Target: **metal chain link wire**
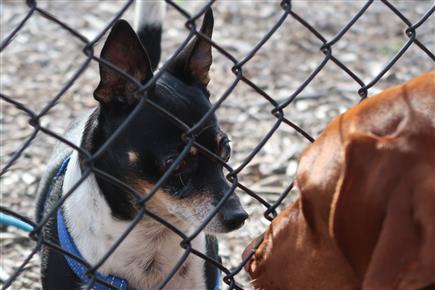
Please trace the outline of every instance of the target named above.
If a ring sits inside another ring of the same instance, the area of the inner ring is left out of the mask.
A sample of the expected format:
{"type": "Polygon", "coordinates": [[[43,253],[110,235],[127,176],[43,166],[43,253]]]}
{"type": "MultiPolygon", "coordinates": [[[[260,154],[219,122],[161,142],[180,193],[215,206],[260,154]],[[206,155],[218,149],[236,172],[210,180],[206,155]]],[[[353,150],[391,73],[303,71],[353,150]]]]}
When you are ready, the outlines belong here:
{"type": "Polygon", "coordinates": [[[190,14],[174,1],[166,0],[168,4],[186,18],[185,26],[189,33],[187,37],[176,50],[173,56],[164,63],[159,72],[155,74],[151,80],[144,85],[105,60],[94,55],[94,46],[134,2],[130,0],[115,14],[108,25],[93,39],[89,40],[81,33],[47,11],[39,7],[37,1],[28,0],[26,3],[29,9],[26,15],[16,27],[0,44],[0,52],[6,49],[30,18],[39,15],[55,23],[84,44],[83,54],[87,57],[74,74],[44,108],[39,112],[34,112],[21,103],[15,100],[13,96],[0,95],[1,100],[11,104],[28,115],[30,124],[33,128],[33,132],[28,138],[15,152],[0,171],[0,177],[16,162],[38,134],[45,134],[66,144],[81,154],[86,164],[82,177],[69,191],[64,193],[48,214],[37,224],[30,219],[4,207],[0,207],[0,212],[8,214],[33,226],[33,230],[28,237],[37,243],[27,257],[3,285],[3,289],[7,289],[22,272],[35,254],[40,250],[43,245],[74,259],[89,267],[87,274],[90,278],[86,289],[91,289],[96,282],[112,289],[118,289],[98,279],[95,274],[99,268],[110,256],[145,214],[156,220],[181,237],[182,241],[180,245],[185,252],[170,272],[161,283],[157,289],[163,289],[190,255],[195,255],[213,264],[223,272],[223,280],[228,289],[243,289],[237,283],[237,276],[252,254],[244,258],[237,267],[230,270],[219,262],[203,254],[192,247],[191,242],[217,213],[223,204],[236,189],[242,190],[265,207],[264,218],[271,221],[276,215],[276,209],[289,193],[293,186],[293,182],[281,193],[274,203],[270,204],[238,180],[238,175],[251,161],[280,126],[289,126],[305,138],[311,142],[315,140],[305,131],[287,118],[284,111],[310,83],[328,62],[332,62],[353,79],[359,86],[358,93],[362,99],[367,97],[368,89],[374,86],[408,49],[412,45],[421,49],[431,61],[435,60],[434,53],[418,40],[418,28],[430,18],[435,10],[435,4],[416,22],[412,24],[393,4],[386,0],[379,0],[387,7],[407,26],[405,33],[408,39],[394,56],[385,64],[383,69],[367,84],[333,54],[333,48],[366,11],[370,8],[374,0],[367,1],[363,6],[339,32],[329,40],[325,37],[309,23],[292,10],[291,0],[284,0],[278,4],[282,11],[280,16],[269,30],[244,58],[238,59],[220,45],[198,31],[197,21],[216,1],[209,1],[195,14],[190,14]],[[57,245],[44,240],[41,231],[48,220],[74,191],[91,173],[105,179],[112,184],[133,194],[140,209],[125,232],[117,240],[106,254],[95,265],[90,265],[85,261],[67,252],[57,245]],[[51,110],[89,65],[93,60],[108,67],[139,87],[138,92],[141,96],[139,103],[126,120],[97,152],[93,155],[40,124],[40,119],[51,110]],[[159,111],[185,132],[180,137],[185,143],[185,147],[174,163],[145,196],[136,191],[127,184],[94,167],[93,162],[100,156],[127,125],[144,103],[159,111]],[[189,42],[194,36],[199,36],[211,44],[216,50],[234,64],[231,70],[235,77],[232,83],[217,100],[203,118],[191,127],[149,99],[146,90],[153,85],[171,61],[189,42]],[[168,222],[146,209],[144,205],[150,200],[187,154],[193,145],[201,152],[224,166],[227,172],[226,178],[232,184],[222,199],[204,222],[192,234],[187,235],[168,222]],[[273,106],[271,113],[276,119],[273,126],[237,168],[232,168],[218,156],[196,142],[198,131],[210,115],[214,113],[241,82],[249,86],[273,106]],[[281,102],[276,101],[246,76],[243,69],[244,65],[249,62],[286,20],[290,17],[297,21],[310,33],[320,40],[322,44],[319,49],[325,56],[320,63],[289,97],[281,102]]]}

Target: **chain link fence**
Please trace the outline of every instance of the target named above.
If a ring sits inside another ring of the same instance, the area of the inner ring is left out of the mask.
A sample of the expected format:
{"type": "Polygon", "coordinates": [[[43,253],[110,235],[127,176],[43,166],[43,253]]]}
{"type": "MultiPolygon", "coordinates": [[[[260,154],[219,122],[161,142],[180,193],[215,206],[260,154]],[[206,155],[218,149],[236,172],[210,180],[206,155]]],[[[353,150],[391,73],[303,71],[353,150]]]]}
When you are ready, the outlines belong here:
{"type": "MultiPolygon", "coordinates": [[[[74,144],[55,131],[44,125],[41,119],[53,109],[66,93],[93,62],[111,66],[95,54],[95,47],[117,21],[135,1],[127,1],[113,16],[109,23],[94,38],[89,39],[83,33],[41,7],[40,2],[29,0],[27,13],[11,32],[3,37],[0,48],[1,52],[7,51],[31,17],[42,17],[56,25],[82,44],[84,60],[53,98],[40,110],[36,111],[30,108],[27,104],[1,92],[1,102],[9,104],[28,115],[28,123],[33,129],[27,139],[6,158],[3,157],[0,176],[5,175],[10,167],[24,157],[26,151],[38,135],[43,134],[66,144],[81,154],[87,165],[78,183],[69,191],[64,193],[62,197],[46,216],[38,223],[2,202],[0,212],[14,217],[32,226],[29,238],[34,241],[31,251],[9,277],[3,282],[2,289],[8,289],[25,270],[28,264],[43,246],[49,247],[89,267],[87,274],[90,279],[86,289],[91,289],[97,283],[112,289],[117,289],[103,281],[95,275],[103,264],[145,215],[156,220],[181,237],[182,241],[180,245],[184,250],[182,257],[178,260],[170,273],[162,280],[158,289],[163,289],[190,255],[195,255],[213,264],[221,270],[224,284],[229,289],[244,289],[246,284],[239,283],[238,277],[242,275],[244,265],[249,257],[239,259],[238,264],[232,267],[211,258],[192,247],[191,242],[217,213],[225,201],[237,190],[263,208],[262,213],[265,220],[271,221],[275,216],[278,208],[288,196],[293,188],[293,182],[289,182],[272,202],[267,200],[255,189],[240,181],[239,177],[279,128],[288,127],[310,142],[314,142],[314,137],[292,120],[286,109],[300,97],[302,93],[323,69],[330,62],[355,82],[358,87],[357,92],[361,99],[366,98],[369,92],[411,47],[419,49],[432,67],[435,59],[433,48],[434,43],[428,46],[419,37],[419,30],[426,25],[430,25],[435,6],[430,6],[417,21],[410,21],[393,1],[362,1],[358,10],[333,37],[326,36],[306,19],[294,10],[292,1],[271,2],[277,10],[274,23],[262,37],[260,41],[241,57],[236,57],[229,49],[199,32],[199,20],[209,8],[221,5],[215,1],[203,2],[198,10],[193,14],[183,8],[183,2],[166,0],[168,9],[172,9],[184,17],[185,30],[189,33],[174,52],[173,56],[166,60],[151,80],[144,85],[140,85],[133,77],[118,70],[124,77],[133,83],[140,86],[139,92],[142,96],[138,105],[147,104],[167,117],[185,132],[180,138],[186,145],[176,161],[151,190],[145,193],[138,192],[130,186],[93,166],[93,161],[98,159],[138,111],[134,110],[127,120],[94,155],[74,144]],[[119,237],[106,254],[96,264],[90,265],[78,257],[73,256],[57,245],[44,239],[41,232],[49,218],[55,214],[64,201],[72,195],[77,187],[91,174],[104,178],[116,187],[127,189],[137,198],[136,202],[140,209],[123,235],[119,237]],[[231,63],[231,70],[225,73],[232,74],[232,82],[214,102],[212,107],[202,119],[191,127],[185,125],[183,121],[165,110],[148,98],[147,91],[156,81],[171,61],[195,36],[201,37],[213,46],[215,54],[231,63]],[[152,198],[193,146],[201,153],[223,165],[230,188],[221,201],[199,228],[189,235],[181,231],[174,225],[146,209],[146,203],[152,198]],[[250,151],[236,167],[231,166],[214,153],[197,142],[198,131],[204,124],[209,116],[222,108],[235,89],[242,84],[248,86],[271,108],[270,113],[274,118],[273,124],[250,151]],[[284,98],[278,99],[268,93],[245,73],[245,67],[250,63],[255,62],[255,57],[263,47],[280,28],[288,23],[289,19],[299,23],[304,34],[311,34],[322,44],[317,47],[323,55],[320,62],[293,91],[284,98]],[[369,81],[364,81],[364,76],[360,76],[335,54],[335,49],[349,31],[365,13],[368,13],[375,2],[382,5],[407,27],[404,32],[407,39],[369,81]]],[[[2,137],[7,144],[9,138],[2,137]]],[[[240,257],[241,252],[232,253],[240,257]]]]}

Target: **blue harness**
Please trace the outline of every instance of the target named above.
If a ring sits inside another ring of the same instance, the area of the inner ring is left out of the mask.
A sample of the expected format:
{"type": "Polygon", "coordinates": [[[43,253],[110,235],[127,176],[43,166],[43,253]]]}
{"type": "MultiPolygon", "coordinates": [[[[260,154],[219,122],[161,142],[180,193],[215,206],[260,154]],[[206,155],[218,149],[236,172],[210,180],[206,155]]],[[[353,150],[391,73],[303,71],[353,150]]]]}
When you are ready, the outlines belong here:
{"type": "MultiPolygon", "coordinates": [[[[60,247],[73,255],[82,259],[83,258],[76,246],[67,228],[62,212],[60,207],[57,212],[57,229],[60,247]]],[[[91,279],[86,274],[89,268],[78,261],[64,254],[64,256],[70,268],[80,280],[82,282],[86,284],[90,282],[91,279]]],[[[136,290],[133,288],[128,287],[128,281],[125,279],[110,275],[106,275],[96,272],[95,275],[98,279],[121,290],[136,290]]],[[[70,158],[69,157],[63,161],[63,162],[55,176],[59,177],[64,175],[70,158]]],[[[108,287],[102,285],[96,281],[93,287],[94,290],[108,290],[108,287]]],[[[217,276],[214,289],[212,290],[220,290],[220,271],[217,271],[217,276]]]]}

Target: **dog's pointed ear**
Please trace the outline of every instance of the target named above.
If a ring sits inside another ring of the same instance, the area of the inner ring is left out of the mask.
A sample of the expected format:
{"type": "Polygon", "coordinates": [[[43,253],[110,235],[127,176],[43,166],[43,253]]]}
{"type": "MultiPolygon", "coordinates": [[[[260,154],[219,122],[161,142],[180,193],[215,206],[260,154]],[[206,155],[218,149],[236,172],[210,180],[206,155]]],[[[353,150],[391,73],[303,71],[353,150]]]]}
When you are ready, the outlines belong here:
{"type": "MultiPolygon", "coordinates": [[[[105,43],[101,53],[101,58],[142,83],[144,83],[153,76],[149,59],[147,53],[141,43],[136,34],[129,24],[124,20],[119,20],[114,25],[105,43]]],[[[137,102],[137,96],[132,95],[138,89],[135,84],[127,79],[118,72],[104,64],[100,62],[99,66],[100,72],[100,82],[94,93],[94,98],[104,106],[124,104],[130,105],[137,102]]]]}
{"type": "MultiPolygon", "coordinates": [[[[179,54],[168,67],[168,71],[170,72],[179,78],[189,83],[199,83],[205,86],[207,86],[209,82],[209,72],[212,62],[212,45],[201,36],[196,36],[179,54]]],[[[211,40],[212,34],[214,22],[212,9],[211,8],[204,15],[203,21],[200,32],[211,40]]]]}

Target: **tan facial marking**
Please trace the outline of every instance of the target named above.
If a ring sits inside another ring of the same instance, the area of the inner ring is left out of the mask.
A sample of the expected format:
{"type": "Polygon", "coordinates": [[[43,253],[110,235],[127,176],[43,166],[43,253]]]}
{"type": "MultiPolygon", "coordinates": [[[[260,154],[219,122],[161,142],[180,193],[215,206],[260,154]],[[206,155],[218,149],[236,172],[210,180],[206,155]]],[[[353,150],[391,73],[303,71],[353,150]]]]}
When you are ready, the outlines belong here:
{"type": "MultiPolygon", "coordinates": [[[[159,188],[155,193],[152,198],[147,201],[147,204],[152,204],[157,205],[157,203],[159,207],[165,207],[170,203],[179,203],[178,199],[173,197],[168,193],[161,188],[159,188]]],[[[139,193],[143,196],[146,196],[149,192],[154,186],[154,184],[150,183],[149,182],[139,178],[129,178],[128,180],[132,187],[139,193]]]]}
{"type": "MultiPolygon", "coordinates": [[[[189,225],[179,214],[175,214],[179,210],[187,211],[183,204],[179,203],[179,200],[171,196],[166,192],[162,189],[158,189],[155,193],[152,198],[148,200],[145,204],[146,209],[151,212],[162,218],[173,225],[181,229],[189,225]]],[[[129,182],[133,188],[144,196],[149,193],[149,191],[154,185],[144,180],[137,178],[130,178],[129,182]]],[[[187,215],[192,215],[191,213],[187,213],[187,215]]]]}
{"type": "MultiPolygon", "coordinates": [[[[168,194],[167,194],[161,189],[159,189],[153,196],[153,197],[146,202],[146,205],[154,210],[158,212],[163,212],[167,214],[166,206],[169,201],[168,198],[168,194]]],[[[137,192],[143,196],[146,196],[153,187],[154,185],[144,180],[137,178],[129,178],[129,182],[131,185],[137,192]]]]}
{"type": "Polygon", "coordinates": [[[129,151],[128,154],[128,158],[130,163],[134,163],[137,162],[137,161],[139,157],[138,158],[138,153],[133,151],[129,151]]]}

